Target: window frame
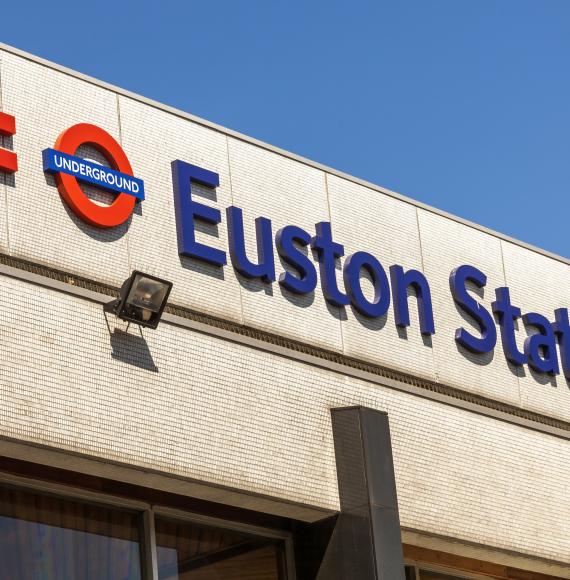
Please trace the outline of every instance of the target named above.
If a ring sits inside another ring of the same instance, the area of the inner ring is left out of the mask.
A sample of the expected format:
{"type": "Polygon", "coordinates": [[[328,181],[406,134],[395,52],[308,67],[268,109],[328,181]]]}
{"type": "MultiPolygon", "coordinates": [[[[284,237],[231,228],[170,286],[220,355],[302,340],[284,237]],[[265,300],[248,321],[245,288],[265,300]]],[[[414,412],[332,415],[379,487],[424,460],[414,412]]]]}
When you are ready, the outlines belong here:
{"type": "MultiPolygon", "coordinates": [[[[283,531],[230,520],[226,520],[216,517],[198,514],[157,504],[151,508],[153,525],[156,517],[214,527],[225,530],[266,538],[274,539],[282,542],[283,546],[283,557],[286,576],[286,580],[296,580],[295,571],[292,533],[283,531]]],[[[152,553],[151,557],[155,564],[157,560],[156,553],[156,536],[153,529],[152,540],[150,546],[152,553]]],[[[158,579],[158,570],[156,567],[156,574],[154,578],[158,579]]]]}
{"type": "Polygon", "coordinates": [[[139,515],[141,523],[140,541],[141,545],[141,568],[143,580],[159,580],[156,544],[155,517],[174,519],[179,521],[210,526],[224,530],[245,533],[256,536],[278,540],[283,543],[283,563],[287,580],[296,580],[292,533],[286,531],[249,524],[191,512],[162,505],[153,505],[146,502],[83,489],[78,487],[28,478],[3,472],[0,472],[0,486],[18,488],[57,496],[63,499],[75,500],[111,508],[124,509],[135,512],[139,515]]]}
{"type": "Polygon", "coordinates": [[[492,580],[492,576],[478,574],[453,568],[426,563],[419,561],[414,561],[405,559],[405,567],[411,567],[414,571],[415,580],[421,580],[420,571],[432,572],[450,576],[455,576],[461,580],[492,580]]]}

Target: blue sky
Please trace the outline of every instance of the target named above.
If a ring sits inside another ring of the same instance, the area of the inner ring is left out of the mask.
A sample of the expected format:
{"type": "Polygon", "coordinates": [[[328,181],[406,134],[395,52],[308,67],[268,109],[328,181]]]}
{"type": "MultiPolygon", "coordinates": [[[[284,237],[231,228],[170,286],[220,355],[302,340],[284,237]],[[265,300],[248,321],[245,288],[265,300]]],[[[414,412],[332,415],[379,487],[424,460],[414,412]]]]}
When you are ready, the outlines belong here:
{"type": "Polygon", "coordinates": [[[3,3],[1,41],[305,156],[570,258],[570,233],[567,226],[570,209],[570,0],[241,0],[99,0],[95,3],[33,1],[3,3]]]}

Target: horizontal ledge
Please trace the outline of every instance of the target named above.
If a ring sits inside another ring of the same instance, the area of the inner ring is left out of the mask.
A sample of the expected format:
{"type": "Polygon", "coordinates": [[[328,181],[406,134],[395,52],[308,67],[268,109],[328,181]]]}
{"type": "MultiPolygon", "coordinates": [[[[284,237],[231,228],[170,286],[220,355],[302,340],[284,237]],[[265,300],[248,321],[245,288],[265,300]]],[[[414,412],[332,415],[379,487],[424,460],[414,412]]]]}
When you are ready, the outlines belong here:
{"type": "Polygon", "coordinates": [[[154,469],[148,467],[122,463],[114,460],[68,450],[57,449],[52,446],[29,441],[16,440],[0,436],[0,456],[102,478],[187,497],[309,523],[320,521],[335,515],[338,511],[292,501],[282,498],[221,485],[216,483],[195,479],[154,469]]]}
{"type": "MultiPolygon", "coordinates": [[[[348,376],[425,398],[562,438],[570,440],[570,423],[440,383],[423,379],[375,364],[362,361],[336,352],[330,351],[188,309],[174,304],[168,304],[163,315],[163,322],[209,335],[348,376]]],[[[118,297],[119,289],[103,283],[0,253],[0,274],[99,303],[104,304],[118,297]]]]}

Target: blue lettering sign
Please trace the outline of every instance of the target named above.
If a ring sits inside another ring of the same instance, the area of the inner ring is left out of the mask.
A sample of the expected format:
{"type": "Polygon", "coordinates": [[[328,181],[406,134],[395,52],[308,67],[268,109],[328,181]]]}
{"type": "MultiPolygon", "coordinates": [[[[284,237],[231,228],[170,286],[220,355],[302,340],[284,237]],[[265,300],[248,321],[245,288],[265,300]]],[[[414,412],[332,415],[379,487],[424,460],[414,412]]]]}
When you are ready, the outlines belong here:
{"type": "Polygon", "coordinates": [[[390,267],[390,274],[392,286],[392,293],[394,305],[394,312],[396,325],[403,328],[410,326],[410,319],[408,301],[408,288],[413,288],[417,299],[420,328],[421,333],[425,335],[431,335],[435,334],[435,327],[430,288],[427,280],[423,274],[416,270],[411,270],[405,271],[400,265],[394,265],[390,267]]]}
{"type": "MultiPolygon", "coordinates": [[[[344,246],[334,241],[330,222],[323,221],[316,224],[314,236],[298,226],[288,225],[279,229],[273,243],[272,222],[266,217],[255,218],[256,257],[247,257],[243,212],[239,207],[231,206],[226,209],[229,252],[233,268],[244,277],[258,279],[269,284],[276,280],[274,245],[281,260],[287,267],[279,276],[279,284],[288,291],[301,295],[313,293],[320,280],[325,301],[342,309],[350,304],[360,314],[369,318],[378,318],[386,315],[392,301],[395,324],[402,328],[410,327],[409,289],[416,297],[421,335],[433,335],[436,331],[430,287],[424,274],[414,269],[406,270],[399,264],[389,266],[389,277],[380,261],[368,252],[358,251],[345,258],[342,270],[343,289],[338,286],[337,270],[344,255],[344,246]],[[373,296],[369,299],[362,290],[361,279],[364,273],[372,282],[373,296]]],[[[477,355],[492,352],[496,345],[498,323],[503,350],[508,361],[516,366],[527,365],[536,372],[557,375],[560,371],[556,342],[560,347],[560,362],[565,376],[570,380],[570,323],[567,308],[555,310],[555,322],[551,323],[545,316],[531,312],[523,315],[518,307],[512,304],[509,289],[504,286],[496,289],[491,314],[472,294],[482,293],[487,283],[487,276],[474,266],[464,264],[454,269],[449,276],[450,291],[458,309],[471,320],[479,332],[474,334],[462,327],[455,329],[455,339],[458,344],[477,355]],[[519,350],[516,339],[517,321],[526,329],[523,352],[519,350]]],[[[192,200],[191,182],[196,182],[209,187],[217,187],[220,181],[217,174],[181,161],[173,161],[172,168],[179,253],[220,266],[226,265],[226,253],[195,241],[194,219],[217,225],[221,222],[221,211],[192,200]]]]}
{"type": "Polygon", "coordinates": [[[340,291],[337,283],[335,266],[336,260],[344,256],[344,246],[333,241],[331,226],[329,222],[320,222],[315,225],[316,234],[311,241],[311,247],[317,252],[322,289],[326,300],[334,306],[345,306],[349,304],[350,300],[348,296],[340,291]]]}
{"type": "Polygon", "coordinates": [[[521,353],[518,349],[515,337],[515,323],[517,319],[521,317],[521,309],[511,304],[509,288],[504,287],[495,289],[496,299],[492,304],[493,312],[497,314],[500,324],[502,345],[506,357],[513,365],[520,366],[526,364],[528,357],[525,353],[521,353]]]}
{"type": "Polygon", "coordinates": [[[555,321],[553,325],[553,330],[557,338],[560,350],[560,356],[563,372],[566,378],[570,380],[570,324],[568,310],[565,308],[555,309],[555,321]]]}
{"type": "Polygon", "coordinates": [[[390,303],[390,289],[388,279],[384,269],[380,262],[373,256],[369,253],[360,251],[351,255],[346,259],[343,270],[344,285],[347,293],[353,306],[360,314],[372,318],[377,318],[383,316],[388,310],[390,303]],[[374,290],[374,297],[371,302],[366,298],[361,288],[360,279],[362,271],[365,271],[371,278],[374,290]]]}
{"type": "Polygon", "coordinates": [[[245,247],[245,240],[242,209],[232,206],[227,209],[229,249],[233,267],[243,276],[249,278],[259,278],[266,282],[275,282],[275,269],[273,247],[272,225],[269,219],[261,217],[256,218],[255,222],[257,255],[257,263],[251,262],[247,257],[245,247]]]}
{"type": "Polygon", "coordinates": [[[293,269],[297,271],[298,276],[294,276],[291,272],[287,271],[280,274],[279,280],[279,284],[291,292],[298,294],[307,294],[314,291],[317,285],[317,275],[315,266],[309,257],[304,254],[295,244],[302,247],[306,247],[309,245],[311,238],[310,234],[297,226],[286,226],[278,231],[276,235],[276,248],[281,258],[293,269]]]}
{"type": "Polygon", "coordinates": [[[209,247],[196,241],[194,219],[197,218],[209,224],[216,225],[221,222],[221,213],[218,209],[198,203],[192,199],[192,190],[191,185],[192,181],[213,188],[219,187],[219,175],[215,173],[179,160],[172,162],[171,166],[173,181],[175,212],[177,231],[178,250],[180,255],[196,258],[217,266],[224,266],[227,262],[226,254],[221,250],[209,247]]]}
{"type": "Polygon", "coordinates": [[[486,275],[475,267],[468,265],[462,265],[452,271],[449,282],[451,293],[458,307],[466,314],[472,318],[479,327],[481,336],[476,337],[463,328],[456,330],[455,339],[458,343],[472,352],[480,354],[492,351],[496,344],[497,333],[492,315],[467,292],[467,282],[471,283],[478,288],[484,288],[487,281],[486,275]]]}
{"type": "Polygon", "coordinates": [[[532,334],[525,339],[524,348],[524,353],[528,358],[529,366],[538,372],[552,374],[559,374],[559,369],[556,348],[556,340],[553,328],[549,321],[542,315],[535,313],[528,313],[523,316],[523,321],[526,326],[530,326],[538,330],[538,333],[532,334]]]}

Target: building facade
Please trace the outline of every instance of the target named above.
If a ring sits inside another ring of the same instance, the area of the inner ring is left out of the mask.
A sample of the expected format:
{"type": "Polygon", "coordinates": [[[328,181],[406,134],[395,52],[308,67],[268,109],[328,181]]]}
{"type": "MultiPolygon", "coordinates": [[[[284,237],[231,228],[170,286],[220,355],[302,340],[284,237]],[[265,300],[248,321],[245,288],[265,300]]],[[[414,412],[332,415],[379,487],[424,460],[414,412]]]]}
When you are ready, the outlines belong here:
{"type": "MultiPolygon", "coordinates": [[[[570,262],[365,182],[5,46],[0,46],[0,146],[0,368],[0,579],[239,579],[380,578],[378,561],[370,577],[354,568],[326,572],[334,541],[345,550],[347,541],[333,537],[341,512],[339,448],[333,410],[381,411],[392,435],[366,441],[366,458],[393,457],[397,510],[407,579],[483,578],[570,578],[570,357],[565,354],[570,262]],[[144,328],[104,311],[134,270],[172,282],[168,304],[157,329],[144,328]],[[144,182],[144,201],[123,191],[119,210],[109,173],[103,186],[80,165],[47,170],[42,153],[48,149],[116,170],[144,182]],[[79,124],[99,128],[111,139],[102,146],[97,133],[71,134],[79,124]],[[116,207],[96,217],[93,207],[116,207]]],[[[378,560],[382,547],[362,550],[378,560]]]]}

